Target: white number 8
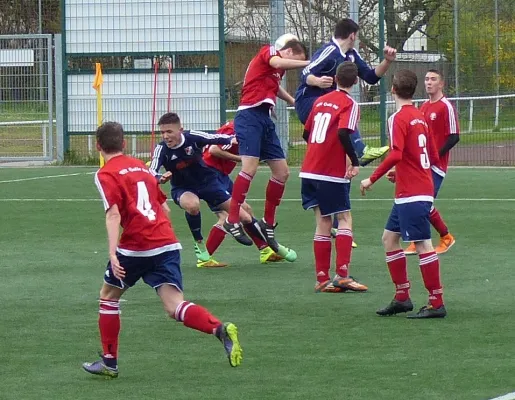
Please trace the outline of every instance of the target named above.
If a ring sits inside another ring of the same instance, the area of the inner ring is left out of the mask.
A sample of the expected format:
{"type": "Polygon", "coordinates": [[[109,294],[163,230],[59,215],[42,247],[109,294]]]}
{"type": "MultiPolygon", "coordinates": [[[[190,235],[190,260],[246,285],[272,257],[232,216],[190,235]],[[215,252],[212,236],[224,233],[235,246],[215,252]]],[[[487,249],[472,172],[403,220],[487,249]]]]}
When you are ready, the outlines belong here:
{"type": "Polygon", "coordinates": [[[314,122],[315,122],[311,137],[311,143],[316,143],[320,144],[324,142],[326,138],[327,130],[328,129],[331,117],[331,114],[327,113],[317,113],[314,118],[314,122]]]}
{"type": "Polygon", "coordinates": [[[422,152],[420,155],[420,159],[421,165],[423,169],[429,169],[430,167],[430,163],[427,148],[427,140],[425,135],[423,134],[419,134],[418,139],[418,144],[421,149],[422,147],[422,152]]]}
{"type": "Polygon", "coordinates": [[[151,221],[154,221],[156,218],[156,214],[152,208],[148,191],[146,185],[144,181],[138,181],[137,184],[138,195],[137,198],[137,208],[140,213],[146,217],[151,221]]]}

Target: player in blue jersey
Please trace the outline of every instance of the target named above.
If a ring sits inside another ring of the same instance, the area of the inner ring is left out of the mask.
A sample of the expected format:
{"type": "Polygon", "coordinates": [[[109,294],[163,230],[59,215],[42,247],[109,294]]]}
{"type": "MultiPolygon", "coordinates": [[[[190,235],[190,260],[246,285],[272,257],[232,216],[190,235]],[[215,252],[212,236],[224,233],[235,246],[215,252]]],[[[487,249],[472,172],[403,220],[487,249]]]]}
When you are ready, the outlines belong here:
{"type": "MultiPolygon", "coordinates": [[[[295,94],[295,108],[301,122],[305,124],[315,102],[319,97],[336,89],[335,75],[338,65],[345,61],[352,61],[357,65],[359,77],[370,85],[376,84],[385,73],[396,57],[396,50],[386,45],[384,51],[385,59],[374,69],[370,68],[360,56],[354,46],[359,27],[352,19],[342,19],[336,25],[332,39],[314,53],[310,64],[302,71],[300,84],[295,94]]],[[[388,146],[377,148],[370,147],[363,142],[358,129],[351,136],[353,146],[359,158],[362,166],[367,164],[385,154],[388,150],[388,146]]]]}
{"type": "MultiPolygon", "coordinates": [[[[193,130],[187,131],[182,128],[179,116],[175,113],[166,113],[157,121],[164,139],[155,149],[149,171],[154,174],[161,184],[171,181],[171,195],[174,202],[184,210],[187,221],[195,242],[195,251],[198,267],[223,267],[227,265],[214,260],[205,247],[201,230],[200,200],[204,200],[209,205],[210,209],[216,212],[222,210],[228,212],[231,198],[231,194],[225,185],[220,181],[217,172],[205,164],[202,153],[204,146],[214,144],[228,145],[236,142],[235,137],[223,134],[212,134],[193,130]],[[159,172],[162,166],[166,171],[162,176],[159,172]]],[[[256,221],[242,208],[240,212],[240,217],[244,225],[250,232],[251,236],[261,236],[254,225],[256,221]]]]}

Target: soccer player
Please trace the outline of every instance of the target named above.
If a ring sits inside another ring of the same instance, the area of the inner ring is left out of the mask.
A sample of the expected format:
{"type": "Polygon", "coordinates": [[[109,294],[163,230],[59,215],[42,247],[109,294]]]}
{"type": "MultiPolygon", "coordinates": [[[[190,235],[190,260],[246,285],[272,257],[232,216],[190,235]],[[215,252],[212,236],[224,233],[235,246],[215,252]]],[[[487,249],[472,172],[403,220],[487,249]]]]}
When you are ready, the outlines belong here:
{"type": "Polygon", "coordinates": [[[118,344],[120,328],[120,299],[125,291],[134,285],[140,278],[155,290],[162,301],[165,310],[170,317],[190,328],[215,336],[222,342],[231,366],[236,367],[242,362],[242,350],[238,340],[237,327],[231,323],[223,324],[206,309],[184,299],[180,263],[180,252],[181,246],[176,237],[168,217],[170,210],[156,180],[142,161],[122,154],[125,144],[123,128],[119,123],[107,122],[97,129],[97,147],[107,163],[95,174],[95,182],[101,196],[105,210],[109,253],[109,260],[100,292],[99,317],[99,328],[103,351],[101,360],[83,364],[84,370],[92,374],[113,378],[118,377],[118,344]],[[119,239],[120,225],[124,229],[119,239]]]}
{"type": "Polygon", "coordinates": [[[274,252],[278,252],[279,246],[275,238],[275,222],[276,210],[279,205],[283,195],[286,181],[289,175],[289,169],[271,116],[277,97],[284,100],[290,105],[294,105],[294,98],[279,85],[286,70],[302,68],[310,64],[306,59],[307,50],[304,45],[296,40],[290,40],[279,51],[270,45],[263,46],[256,56],[252,59],[245,74],[240,103],[234,121],[234,125],[242,163],[241,170],[234,183],[229,215],[224,225],[224,229],[238,241],[246,245],[252,245],[251,241],[246,235],[239,221],[239,213],[240,207],[244,202],[252,180],[257,170],[260,160],[266,161],[270,168],[271,174],[266,191],[264,218],[259,223],[260,229],[267,242],[274,252]]]}
{"type": "Polygon", "coordinates": [[[363,195],[379,179],[386,174],[389,180],[395,182],[395,198],[393,207],[384,231],[382,239],[386,253],[386,260],[391,277],[396,289],[395,297],[389,305],[377,311],[377,315],[386,316],[411,311],[413,306],[410,296],[410,283],[408,279],[406,257],[400,243],[401,236],[404,241],[414,241],[419,258],[420,269],[425,286],[429,293],[429,304],[421,308],[417,313],[408,315],[408,318],[442,318],[446,316],[446,310],[443,301],[443,289],[440,281],[439,260],[431,241],[431,233],[429,217],[434,197],[434,190],[431,171],[431,164],[438,165],[438,156],[423,114],[413,105],[412,100],[417,84],[417,77],[414,72],[407,70],[400,70],[393,75],[392,92],[398,110],[389,119],[390,152],[386,159],[381,163],[370,177],[361,181],[361,191],[363,195]]]}
{"type": "MultiPolygon", "coordinates": [[[[212,144],[228,144],[236,142],[235,137],[222,134],[211,134],[204,132],[183,129],[179,116],[175,113],[166,113],[159,119],[158,124],[164,140],[156,147],[150,169],[151,173],[155,175],[161,184],[171,181],[171,194],[175,203],[185,210],[188,223],[195,241],[195,252],[197,256],[197,267],[224,267],[228,264],[216,262],[210,255],[206,248],[199,251],[199,247],[203,242],[201,231],[200,206],[200,200],[204,200],[212,210],[222,209],[228,212],[231,196],[226,187],[221,184],[216,173],[204,163],[202,156],[204,146],[212,144]],[[166,171],[162,176],[158,172],[163,165],[166,171]]],[[[248,225],[255,236],[259,235],[258,231],[252,228],[253,222],[251,217],[242,209],[241,216],[246,226],[248,225]]]]}
{"type": "MultiPolygon", "coordinates": [[[[300,84],[295,95],[295,108],[300,121],[305,124],[314,104],[319,97],[336,89],[335,75],[338,65],[345,61],[351,61],[357,64],[359,77],[369,84],[376,84],[385,73],[396,57],[396,50],[386,45],[384,51],[384,60],[374,69],[370,68],[360,56],[354,46],[359,27],[357,23],[350,19],[341,19],[336,25],[332,40],[315,52],[309,65],[302,71],[300,84]]],[[[388,146],[374,148],[366,145],[362,140],[358,129],[351,134],[352,143],[362,166],[384,155],[388,150],[388,146]]]]}
{"type": "MultiPolygon", "coordinates": [[[[429,70],[425,76],[425,90],[429,97],[428,101],[424,102],[420,109],[424,116],[429,128],[429,133],[432,137],[439,153],[439,164],[431,166],[434,186],[434,197],[436,198],[447,172],[449,160],[450,151],[459,141],[459,124],[456,111],[454,107],[446,98],[443,93],[444,84],[445,84],[442,73],[436,70],[429,70]]],[[[447,252],[455,243],[455,238],[449,231],[447,226],[437,209],[433,205],[430,215],[430,222],[440,235],[440,240],[435,253],[440,254],[447,252]]],[[[406,255],[416,254],[415,244],[411,243],[405,251],[406,255]]]]}
{"type": "MultiPolygon", "coordinates": [[[[233,185],[230,175],[236,166],[241,160],[237,143],[233,143],[226,145],[212,145],[204,147],[203,159],[207,166],[214,170],[222,186],[230,193],[232,193],[233,185]]],[[[252,227],[244,223],[244,228],[260,252],[260,262],[263,264],[271,262],[276,262],[284,260],[291,262],[296,261],[296,252],[279,244],[279,254],[274,252],[266,242],[260,235],[255,235],[256,224],[259,222],[253,217],[252,209],[245,201],[241,206],[248,214],[252,216],[252,227]]],[[[226,235],[223,225],[227,217],[226,211],[214,209],[219,219],[217,224],[213,226],[209,234],[206,244],[207,250],[210,256],[216,251],[223,241],[226,235]]],[[[233,121],[229,121],[216,131],[217,133],[235,136],[233,121]]]]}
{"type": "Polygon", "coordinates": [[[315,288],[315,292],[337,292],[352,291],[365,292],[368,288],[354,280],[349,274],[352,246],[352,220],[350,212],[350,180],[359,173],[359,161],[351,142],[350,134],[357,129],[359,118],[359,106],[349,93],[353,85],[358,82],[358,68],[354,62],[344,62],[337,67],[336,75],[337,89],[319,98],[315,103],[305,125],[304,137],[308,142],[306,155],[300,173],[302,180],[301,187],[302,203],[304,210],[313,209],[315,214],[316,227],[313,245],[315,258],[317,284],[315,288]],[[329,275],[332,248],[331,231],[333,215],[339,222],[336,240],[336,276],[331,280],[329,275]],[[352,165],[346,168],[346,159],[348,155],[352,165]]]}

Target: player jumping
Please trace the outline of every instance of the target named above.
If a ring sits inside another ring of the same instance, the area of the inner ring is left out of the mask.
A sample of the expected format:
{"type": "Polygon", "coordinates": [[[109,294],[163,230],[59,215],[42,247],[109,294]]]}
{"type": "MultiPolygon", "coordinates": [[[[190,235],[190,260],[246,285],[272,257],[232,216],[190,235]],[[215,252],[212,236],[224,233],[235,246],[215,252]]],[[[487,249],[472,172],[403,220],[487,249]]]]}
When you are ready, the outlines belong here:
{"type": "MultiPolygon", "coordinates": [[[[233,185],[230,175],[236,166],[241,160],[237,143],[232,143],[227,145],[217,145],[205,146],[203,154],[203,159],[207,166],[214,170],[222,186],[230,193],[232,193],[233,185]]],[[[294,251],[279,244],[279,253],[275,253],[261,236],[254,234],[258,222],[253,216],[252,209],[245,201],[241,206],[248,214],[252,216],[252,227],[244,223],[244,229],[251,238],[260,252],[260,261],[262,264],[286,260],[292,262],[296,260],[297,255],[294,251]]],[[[222,210],[213,210],[217,213],[219,220],[212,228],[209,234],[206,244],[207,251],[211,256],[216,251],[223,241],[226,235],[223,225],[227,217],[227,213],[222,210]]],[[[235,133],[233,120],[223,125],[216,133],[234,136],[235,133]]]]}
{"type": "Polygon", "coordinates": [[[279,85],[286,70],[302,68],[310,63],[306,59],[307,50],[304,45],[296,40],[290,40],[278,51],[271,45],[263,46],[259,52],[250,62],[243,83],[241,100],[234,121],[234,125],[240,153],[242,160],[242,168],[234,183],[229,215],[224,225],[224,229],[232,235],[237,241],[246,245],[252,245],[251,241],[246,235],[239,221],[239,214],[240,206],[244,203],[253,178],[256,173],[260,160],[267,162],[271,170],[271,176],[267,186],[264,217],[259,223],[260,230],[273,251],[278,252],[280,247],[275,239],[275,220],[276,210],[281,201],[289,174],[288,166],[271,116],[277,97],[284,100],[290,105],[294,105],[294,99],[279,85]]]}
{"type": "Polygon", "coordinates": [[[305,125],[304,137],[308,143],[306,155],[300,173],[302,180],[302,205],[305,210],[313,209],[315,213],[316,227],[313,245],[315,258],[317,284],[315,288],[315,292],[335,292],[354,291],[363,292],[369,289],[364,285],[360,284],[349,275],[353,237],[350,198],[350,180],[359,173],[359,161],[351,142],[350,136],[357,128],[359,117],[359,105],[349,94],[352,86],[358,82],[358,67],[353,62],[344,62],[337,67],[336,76],[337,89],[319,98],[315,103],[305,125]],[[329,275],[332,247],[331,231],[333,215],[338,219],[338,229],[336,237],[336,276],[331,280],[329,275]],[[352,165],[346,168],[346,159],[349,155],[352,165]]]}
{"type": "Polygon", "coordinates": [[[169,316],[187,327],[215,336],[222,342],[231,366],[236,367],[242,362],[242,349],[239,343],[236,325],[229,323],[223,324],[206,309],[189,301],[184,301],[180,263],[180,252],[181,246],[176,237],[168,217],[170,210],[156,180],[142,161],[122,154],[125,142],[122,125],[114,122],[108,122],[97,128],[97,147],[107,163],[95,174],[95,182],[102,198],[105,210],[109,252],[109,260],[100,293],[99,316],[99,328],[103,351],[101,360],[83,364],[84,370],[92,374],[113,378],[118,377],[118,344],[120,328],[120,299],[125,291],[141,279],[156,290],[169,316]],[[124,229],[119,239],[120,226],[124,229]]]}
{"type": "Polygon", "coordinates": [[[386,159],[381,163],[370,177],[361,181],[361,191],[363,196],[379,178],[386,174],[388,179],[395,183],[395,198],[393,207],[384,231],[382,239],[386,253],[386,260],[391,277],[396,289],[395,297],[388,306],[376,311],[381,317],[414,310],[410,295],[410,284],[407,274],[407,261],[399,240],[414,241],[419,258],[420,269],[425,286],[429,293],[429,304],[423,307],[415,314],[408,315],[408,318],[442,318],[446,316],[446,310],[443,301],[443,289],[440,281],[439,260],[431,241],[430,212],[434,198],[434,190],[431,171],[431,164],[438,165],[438,155],[423,114],[411,103],[417,86],[417,76],[413,71],[401,70],[394,74],[392,92],[398,110],[389,118],[390,152],[386,159]]]}
{"type": "MultiPolygon", "coordinates": [[[[446,98],[443,93],[444,81],[442,73],[436,70],[430,70],[426,73],[425,80],[425,89],[430,99],[419,108],[424,115],[429,128],[429,132],[432,136],[439,153],[439,166],[431,165],[434,187],[434,197],[436,198],[447,172],[449,161],[450,150],[459,142],[459,124],[456,111],[454,107],[446,98]]],[[[455,243],[455,238],[449,231],[447,226],[437,209],[433,205],[430,215],[430,222],[440,235],[440,240],[436,250],[437,254],[441,254],[447,252],[455,243]]],[[[416,254],[415,244],[411,243],[405,251],[406,255],[416,254]]]]}

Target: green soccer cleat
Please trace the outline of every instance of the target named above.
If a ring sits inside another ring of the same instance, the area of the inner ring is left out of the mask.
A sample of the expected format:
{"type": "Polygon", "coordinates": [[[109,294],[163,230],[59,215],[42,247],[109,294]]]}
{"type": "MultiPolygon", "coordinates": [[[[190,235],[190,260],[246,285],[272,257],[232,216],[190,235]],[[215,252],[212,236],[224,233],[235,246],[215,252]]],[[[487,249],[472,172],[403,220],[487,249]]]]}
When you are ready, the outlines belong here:
{"type": "Polygon", "coordinates": [[[240,365],[243,359],[243,350],[239,342],[238,335],[238,331],[236,326],[232,323],[228,323],[219,325],[215,333],[216,337],[221,341],[224,346],[229,362],[232,367],[236,367],[240,365]]]}
{"type": "Polygon", "coordinates": [[[260,250],[260,262],[261,264],[265,264],[284,261],[284,257],[281,256],[276,253],[268,246],[260,250]]]}
{"type": "Polygon", "coordinates": [[[282,257],[288,262],[292,262],[296,261],[297,257],[297,253],[292,249],[291,249],[279,244],[279,248],[277,254],[282,257]]]}
{"type": "Polygon", "coordinates": [[[435,308],[430,305],[421,308],[417,313],[408,315],[407,318],[412,319],[423,319],[438,318],[442,318],[446,317],[447,313],[444,305],[438,308],[435,308]]]}
{"type": "Polygon", "coordinates": [[[91,363],[87,362],[82,364],[83,369],[87,372],[91,374],[103,376],[107,379],[113,379],[118,377],[118,368],[112,368],[108,367],[100,360],[91,363]]]}
{"type": "Polygon", "coordinates": [[[198,262],[205,262],[209,261],[211,257],[210,256],[203,242],[196,242],[195,240],[194,245],[194,249],[198,262]]]}
{"type": "Polygon", "coordinates": [[[221,268],[226,267],[229,265],[226,263],[219,262],[214,259],[215,258],[210,257],[210,259],[206,261],[203,261],[197,260],[197,265],[196,263],[197,268],[221,268]]]}
{"type": "Polygon", "coordinates": [[[364,150],[363,155],[360,159],[359,161],[361,166],[365,166],[376,159],[381,157],[388,152],[389,148],[389,146],[375,147],[366,146],[364,150]]]}

